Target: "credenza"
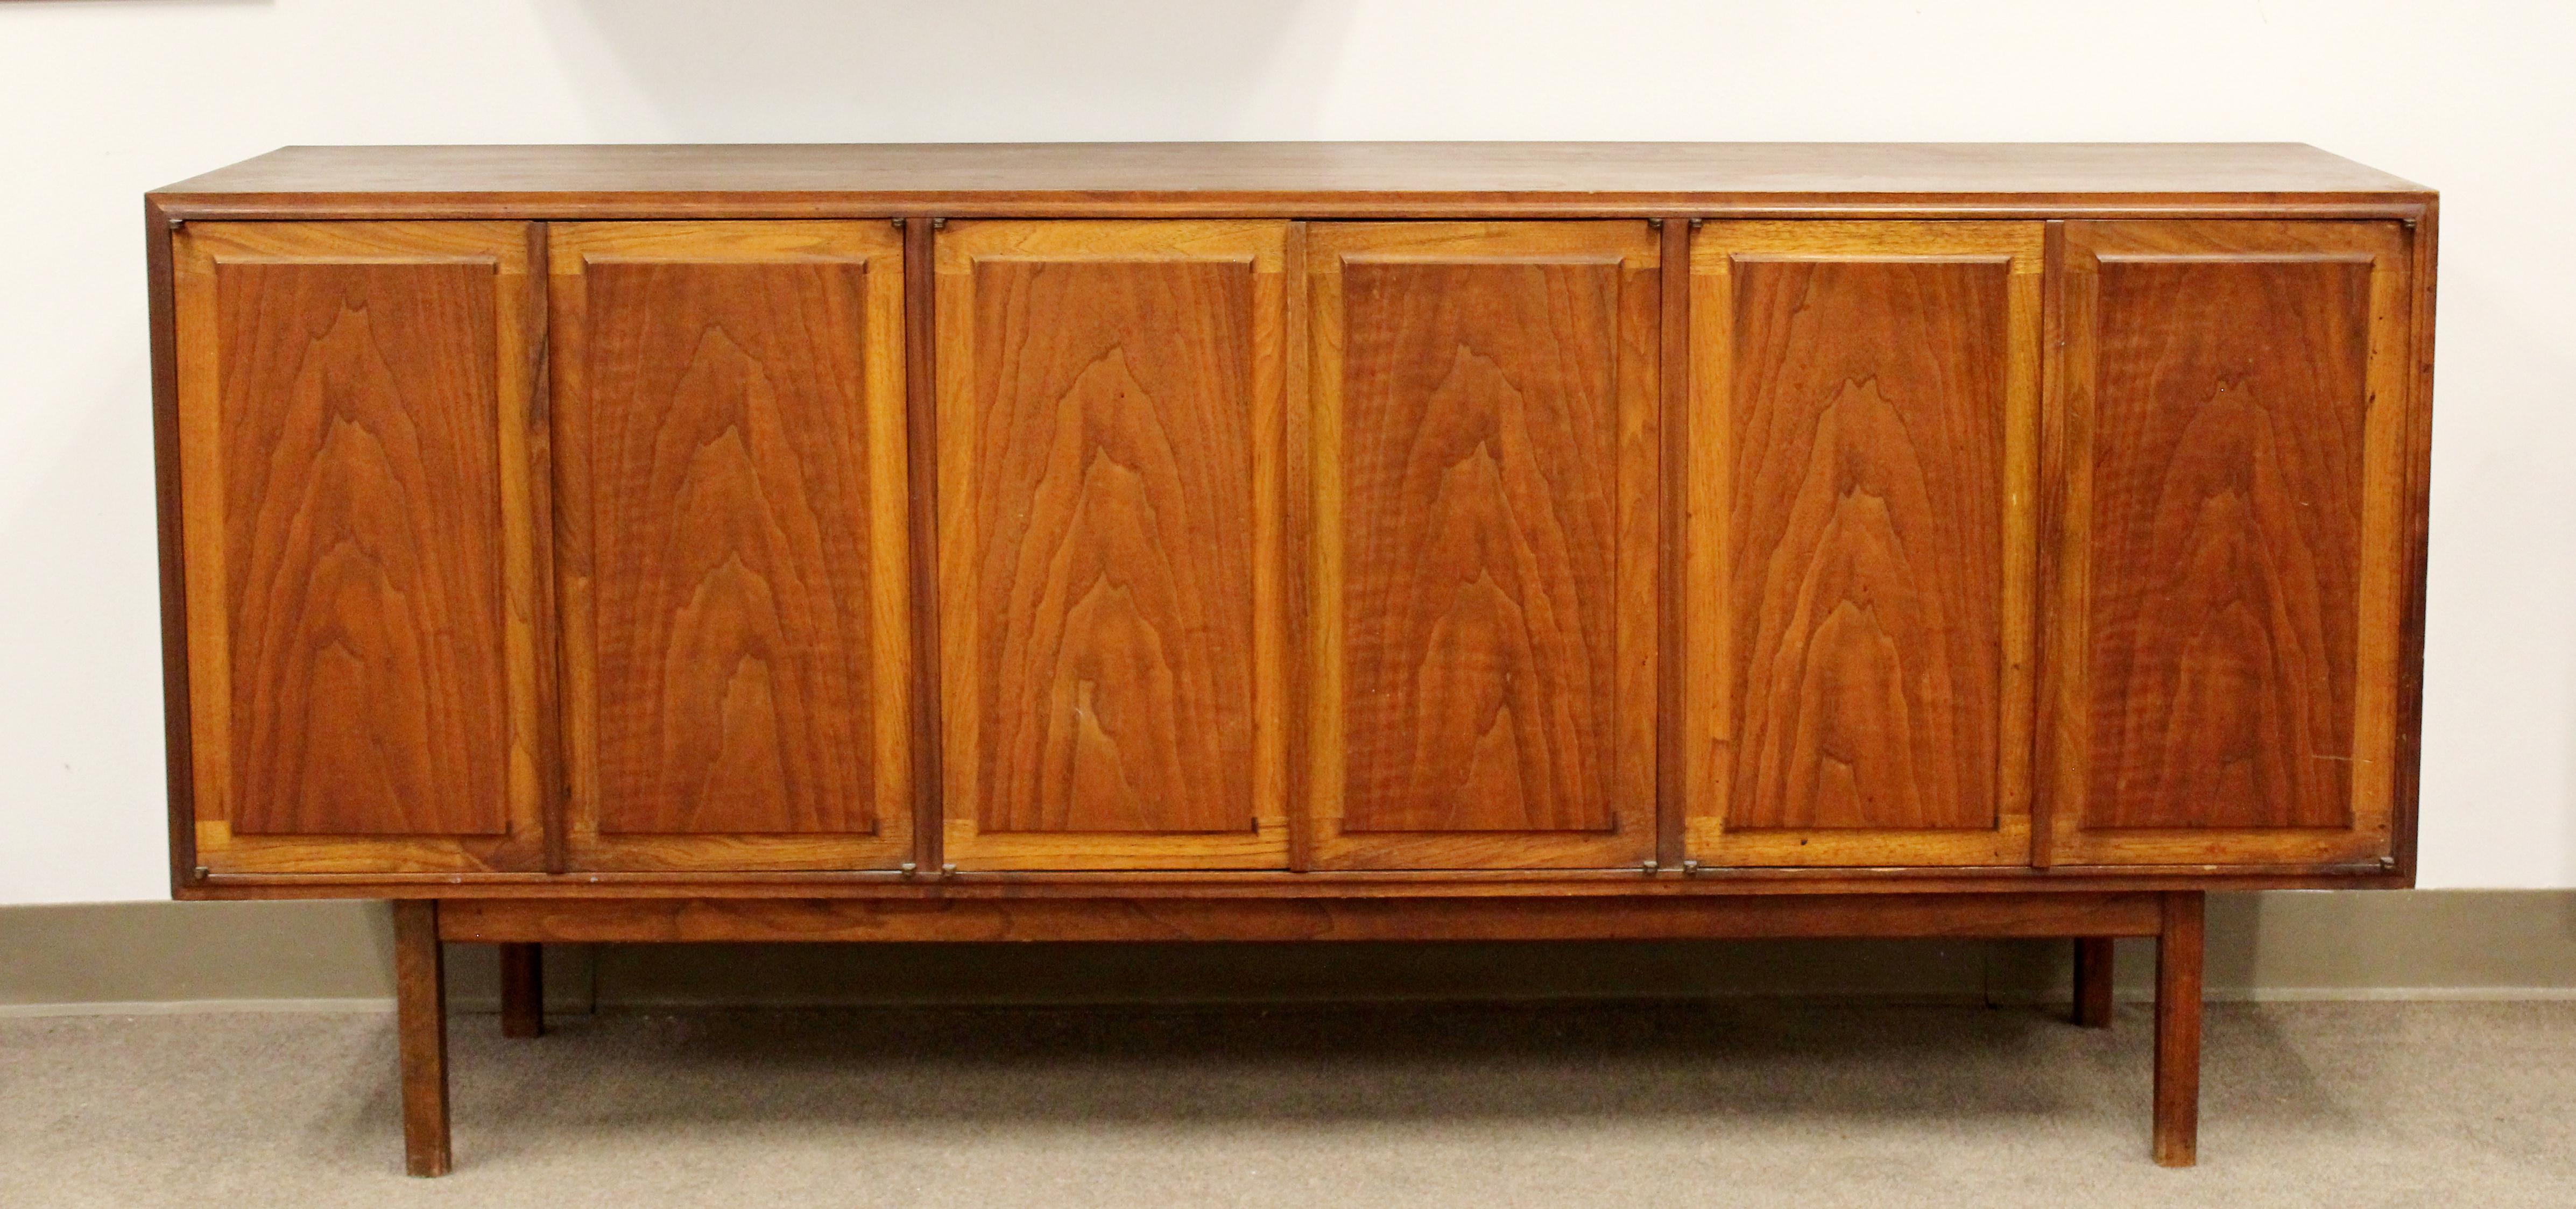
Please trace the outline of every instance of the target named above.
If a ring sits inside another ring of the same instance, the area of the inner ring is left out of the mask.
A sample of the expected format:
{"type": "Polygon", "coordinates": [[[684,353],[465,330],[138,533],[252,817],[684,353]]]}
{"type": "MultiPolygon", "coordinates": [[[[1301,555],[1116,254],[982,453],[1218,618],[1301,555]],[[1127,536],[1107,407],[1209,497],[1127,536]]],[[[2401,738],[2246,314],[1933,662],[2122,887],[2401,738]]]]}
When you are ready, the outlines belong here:
{"type": "Polygon", "coordinates": [[[505,1030],[533,1036],[543,942],[1305,940],[1872,936],[2072,938],[2079,1021],[2109,1023],[2111,937],[2157,938],[2153,1157],[2194,1161],[2205,891],[2410,885],[2414,879],[2436,195],[2305,145],[1486,144],[291,147],[147,195],[174,893],[182,899],[392,899],[408,1170],[449,1167],[442,941],[502,945],[505,1030]]]}

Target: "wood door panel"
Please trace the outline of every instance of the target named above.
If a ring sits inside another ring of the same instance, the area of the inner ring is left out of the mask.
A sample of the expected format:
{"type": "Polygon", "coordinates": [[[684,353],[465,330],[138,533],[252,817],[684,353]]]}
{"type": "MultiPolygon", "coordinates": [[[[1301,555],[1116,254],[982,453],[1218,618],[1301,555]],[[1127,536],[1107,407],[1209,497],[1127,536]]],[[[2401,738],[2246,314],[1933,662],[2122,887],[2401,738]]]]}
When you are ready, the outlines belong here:
{"type": "Polygon", "coordinates": [[[949,738],[947,856],[961,867],[1273,866],[1286,860],[1275,740],[1265,745],[1256,711],[1285,690],[1275,671],[1261,684],[1261,650],[1275,624],[1285,223],[952,223],[939,236],[944,701],[949,738]]]}
{"type": "Polygon", "coordinates": [[[977,813],[984,832],[1212,832],[1250,828],[1250,665],[1250,264],[998,262],[976,269],[975,375],[991,392],[979,400],[978,495],[968,506],[984,519],[978,571],[982,679],[971,687],[985,739],[977,813]]]}
{"type": "Polygon", "coordinates": [[[2400,541],[2395,509],[2410,396],[2406,386],[2406,246],[2395,223],[2091,222],[2068,224],[2068,421],[2063,453],[2072,483],[2065,526],[2063,689],[2057,701],[2056,848],[2059,861],[2287,862],[2378,857],[2390,852],[2400,541]]]}
{"type": "Polygon", "coordinates": [[[1693,508],[1684,606],[1692,664],[1685,705],[1694,725],[1689,853],[1704,864],[2020,864],[2028,859],[2027,747],[2034,576],[2029,498],[2035,463],[2043,229],[2039,223],[1740,223],[1711,223],[1693,238],[1693,508]]]}
{"type": "Polygon", "coordinates": [[[2366,260],[2238,263],[2107,263],[2100,268],[2094,457],[2095,563],[2090,630],[2096,744],[2084,822],[2091,828],[2348,826],[2348,762],[2313,755],[2351,751],[2363,423],[2371,269],[2366,260]],[[2223,322],[2172,323],[2185,313],[2223,317],[2223,322]]]}
{"type": "Polygon", "coordinates": [[[887,868],[910,856],[902,414],[901,237],[882,223],[566,224],[553,231],[559,427],[568,535],[562,545],[576,742],[571,861],[581,868],[887,868]]]}
{"type": "Polygon", "coordinates": [[[1324,867],[1621,864],[1653,855],[1651,702],[1652,654],[1655,494],[1652,465],[1659,241],[1643,223],[1343,224],[1314,227],[1316,469],[1318,474],[1317,691],[1332,693],[1315,738],[1316,862],[1324,867]]]}
{"type": "Polygon", "coordinates": [[[1927,830],[1991,828],[1998,716],[2008,262],[1966,264],[1755,263],[1738,269],[1735,481],[1730,592],[1740,701],[1732,823],[1741,830],[1860,828],[1927,830]]]}
{"type": "Polygon", "coordinates": [[[1343,829],[1350,832],[1601,831],[1611,826],[1609,772],[1615,671],[1617,367],[1620,273],[1618,264],[1358,264],[1342,271],[1347,332],[1343,384],[1349,685],[1343,829]]]}
{"type": "Polygon", "coordinates": [[[234,658],[233,731],[243,739],[234,820],[236,834],[496,834],[507,830],[502,784],[504,672],[495,656],[500,626],[498,425],[490,264],[241,264],[216,265],[227,549],[243,552],[227,600],[234,658]]]}
{"type": "Polygon", "coordinates": [[[530,396],[531,322],[526,228],[506,223],[192,225],[176,238],[183,461],[200,862],[217,871],[470,870],[528,867],[541,847],[535,764],[543,744],[534,649],[530,396]]]}

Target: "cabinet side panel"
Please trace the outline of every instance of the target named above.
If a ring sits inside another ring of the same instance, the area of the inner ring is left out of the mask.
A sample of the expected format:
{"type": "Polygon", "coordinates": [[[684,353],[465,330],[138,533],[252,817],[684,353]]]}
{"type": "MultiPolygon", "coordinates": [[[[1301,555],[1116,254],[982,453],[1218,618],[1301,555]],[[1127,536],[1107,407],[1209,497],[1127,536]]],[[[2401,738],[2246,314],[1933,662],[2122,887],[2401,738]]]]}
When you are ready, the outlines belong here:
{"type": "Polygon", "coordinates": [[[1621,270],[1617,262],[1528,263],[1353,262],[1343,269],[1346,332],[1342,387],[1347,708],[1343,826],[1348,832],[1605,831],[1612,828],[1618,608],[1621,270]]]}
{"type": "Polygon", "coordinates": [[[1741,258],[1736,266],[1731,390],[1728,602],[1737,729],[1728,829],[1991,829],[1997,822],[2010,275],[2002,256],[1982,261],[1741,258]]]}
{"type": "Polygon", "coordinates": [[[972,615],[941,622],[972,627],[977,682],[961,686],[978,712],[975,820],[983,832],[1193,833],[1253,830],[1253,459],[1254,263],[1244,261],[993,259],[973,266],[971,445],[955,452],[975,462],[972,497],[943,503],[972,510],[975,548],[941,552],[945,560],[974,560],[972,615]]]}
{"type": "Polygon", "coordinates": [[[2350,827],[2366,413],[2369,409],[2370,262],[2346,257],[2124,260],[2105,255],[2099,269],[2092,461],[2092,553],[2088,664],[2092,766],[2084,823],[2093,829],[2350,827]]]}
{"type": "Polygon", "coordinates": [[[500,488],[493,265],[489,263],[239,263],[215,268],[224,546],[234,552],[225,589],[230,630],[235,833],[279,835],[497,835],[508,830],[500,540],[500,488]]]}
{"type": "Polygon", "coordinates": [[[855,834],[874,828],[870,531],[865,392],[869,266],[852,262],[712,263],[603,261],[587,267],[586,364],[592,442],[593,579],[597,613],[599,830],[604,834],[855,834]]]}

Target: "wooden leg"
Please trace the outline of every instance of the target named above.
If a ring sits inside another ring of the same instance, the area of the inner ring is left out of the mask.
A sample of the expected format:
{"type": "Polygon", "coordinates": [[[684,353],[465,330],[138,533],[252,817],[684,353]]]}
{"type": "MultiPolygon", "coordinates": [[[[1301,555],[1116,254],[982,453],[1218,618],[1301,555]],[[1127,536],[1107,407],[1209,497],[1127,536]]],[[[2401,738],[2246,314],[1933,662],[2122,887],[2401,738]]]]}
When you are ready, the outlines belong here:
{"type": "Polygon", "coordinates": [[[2160,1166],[2179,1167],[2195,1165],[2202,1039],[2204,896],[2200,891],[2165,893],[2158,949],[2154,1085],[2153,1157],[2160,1166]]]}
{"type": "Polygon", "coordinates": [[[2074,945],[2074,1023],[2087,1028],[2108,1028],[2113,1024],[2114,1001],[2113,994],[2115,959],[2115,940],[2107,937],[2076,938],[2074,945]]]}
{"type": "Polygon", "coordinates": [[[499,954],[502,1033],[507,1038],[520,1039],[540,1037],[543,1031],[542,945],[535,943],[502,943],[497,946],[499,954]]]}
{"type": "Polygon", "coordinates": [[[397,1013],[407,1173],[424,1177],[445,1175],[451,1166],[443,963],[435,900],[401,900],[394,903],[397,1013]]]}

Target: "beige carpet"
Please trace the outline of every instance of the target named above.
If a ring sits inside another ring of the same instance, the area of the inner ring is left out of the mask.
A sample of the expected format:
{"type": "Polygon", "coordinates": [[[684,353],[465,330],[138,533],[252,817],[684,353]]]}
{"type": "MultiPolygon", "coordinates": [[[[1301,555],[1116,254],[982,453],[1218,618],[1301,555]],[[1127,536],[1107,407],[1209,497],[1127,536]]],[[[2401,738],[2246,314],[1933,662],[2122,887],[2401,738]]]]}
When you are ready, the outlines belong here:
{"type": "Polygon", "coordinates": [[[391,1021],[387,1017],[293,1014],[0,1020],[0,1206],[58,1206],[1050,1206],[1478,1206],[2051,1206],[2576,1206],[2576,1003],[2214,1006],[2210,1018],[2201,1167],[2163,1171],[2146,1160],[2149,1028],[2143,1009],[2125,1008],[2114,1032],[2079,1031],[2036,1009],[1793,1005],[1435,1006],[1196,1010],[912,1010],[565,1018],[544,1041],[502,1042],[491,1016],[453,1021],[457,1173],[436,1182],[401,1177],[391,1021]]]}

